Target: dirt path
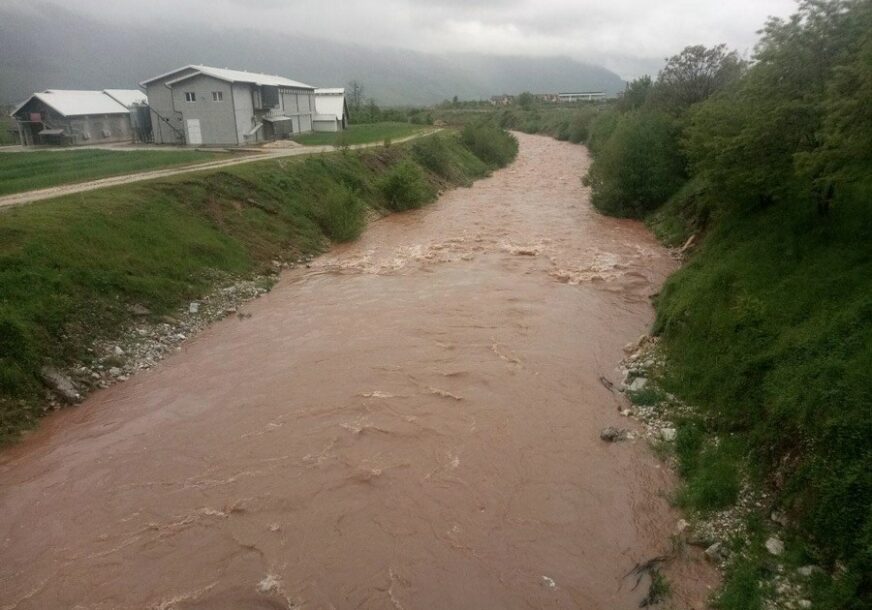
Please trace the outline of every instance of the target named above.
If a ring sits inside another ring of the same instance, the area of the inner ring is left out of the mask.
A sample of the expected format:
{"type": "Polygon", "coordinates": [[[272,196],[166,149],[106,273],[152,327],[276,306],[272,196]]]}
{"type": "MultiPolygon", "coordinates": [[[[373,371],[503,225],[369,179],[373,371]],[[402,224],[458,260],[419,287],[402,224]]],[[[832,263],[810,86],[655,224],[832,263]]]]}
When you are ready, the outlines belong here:
{"type": "MultiPolygon", "coordinates": [[[[0,209],[47,199],[114,186],[162,178],[189,173],[214,170],[247,163],[296,156],[318,154],[335,151],[335,147],[330,144],[320,146],[303,146],[288,148],[264,149],[264,152],[197,164],[109,177],[86,182],[64,185],[20,193],[16,193],[0,197],[0,209]]],[[[396,140],[394,143],[398,144],[431,134],[439,130],[431,130],[396,140]]],[[[382,142],[349,146],[352,150],[380,146],[382,142]]]]}
{"type": "MultiPolygon", "coordinates": [[[[638,563],[668,552],[677,517],[663,498],[674,482],[642,442],[604,444],[597,436],[604,425],[630,425],[598,378],[613,375],[623,345],[639,336],[652,320],[648,299],[675,265],[638,223],[603,218],[592,211],[579,179],[588,162],[584,147],[523,134],[517,163],[420,211],[388,217],[373,224],[359,241],[317,259],[311,268],[287,273],[271,293],[245,307],[251,319],[228,318],[211,327],[153,370],[92,396],[83,405],[51,415],[35,433],[0,458],[0,608],[178,609],[299,608],[558,608],[637,609],[647,586],[624,576],[638,563]]],[[[714,574],[696,559],[678,559],[669,566],[676,607],[701,607],[714,574]]]]}

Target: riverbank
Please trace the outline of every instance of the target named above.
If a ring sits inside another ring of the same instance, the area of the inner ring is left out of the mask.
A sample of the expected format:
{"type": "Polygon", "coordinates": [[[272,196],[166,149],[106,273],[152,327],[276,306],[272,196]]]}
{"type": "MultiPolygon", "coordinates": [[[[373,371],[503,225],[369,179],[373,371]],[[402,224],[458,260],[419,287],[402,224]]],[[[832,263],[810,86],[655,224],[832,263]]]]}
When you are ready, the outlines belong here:
{"type": "MultiPolygon", "coordinates": [[[[269,288],[280,268],[304,263],[331,242],[356,238],[366,221],[402,208],[415,207],[434,199],[439,191],[471,183],[502,164],[478,158],[456,133],[429,136],[419,142],[303,159],[276,159],[223,169],[104,189],[7,210],[0,215],[0,380],[0,441],[11,439],[20,431],[34,425],[41,414],[53,406],[77,401],[94,388],[104,387],[155,361],[210,318],[233,314],[233,307],[269,288]],[[221,306],[198,308],[207,295],[221,306]],[[132,358],[133,353],[146,352],[142,358],[132,358]],[[133,345],[152,345],[152,350],[133,345]]],[[[494,130],[490,135],[494,145],[505,149],[509,137],[494,130]]]]}

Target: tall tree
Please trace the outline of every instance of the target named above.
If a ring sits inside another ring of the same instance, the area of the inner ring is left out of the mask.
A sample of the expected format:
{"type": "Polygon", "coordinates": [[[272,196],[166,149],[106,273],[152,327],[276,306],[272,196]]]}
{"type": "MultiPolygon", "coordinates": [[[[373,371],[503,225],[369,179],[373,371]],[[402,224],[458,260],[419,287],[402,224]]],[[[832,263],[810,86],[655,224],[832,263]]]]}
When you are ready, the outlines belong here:
{"type": "Polygon", "coordinates": [[[364,101],[364,85],[360,82],[356,80],[353,80],[348,83],[346,95],[350,109],[355,111],[359,111],[364,101]]]}
{"type": "Polygon", "coordinates": [[[652,92],[651,100],[659,109],[676,114],[681,113],[692,105],[703,101],[735,80],[742,74],[745,64],[734,51],[728,51],[724,43],[711,48],[700,45],[688,46],[680,53],[667,59],[664,68],[659,72],[656,84],[652,92]]]}

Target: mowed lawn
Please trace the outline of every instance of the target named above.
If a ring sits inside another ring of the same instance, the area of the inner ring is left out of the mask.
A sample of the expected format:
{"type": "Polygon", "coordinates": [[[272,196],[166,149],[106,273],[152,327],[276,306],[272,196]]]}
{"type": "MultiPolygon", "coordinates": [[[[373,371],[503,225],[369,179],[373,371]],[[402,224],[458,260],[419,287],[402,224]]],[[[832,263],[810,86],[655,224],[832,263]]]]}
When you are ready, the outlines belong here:
{"type": "Polygon", "coordinates": [[[126,151],[92,150],[77,150],[20,152],[0,152],[0,195],[4,195],[109,177],[119,175],[214,160],[222,154],[188,150],[168,151],[146,151],[138,150],[126,151]]]}
{"type": "MultiPolygon", "coordinates": [[[[386,122],[369,124],[351,125],[343,132],[345,143],[351,145],[381,142],[388,138],[395,140],[414,135],[431,128],[428,126],[397,122],[386,122]]],[[[294,139],[305,145],[331,145],[337,142],[338,133],[320,132],[300,136],[294,139]]]]}

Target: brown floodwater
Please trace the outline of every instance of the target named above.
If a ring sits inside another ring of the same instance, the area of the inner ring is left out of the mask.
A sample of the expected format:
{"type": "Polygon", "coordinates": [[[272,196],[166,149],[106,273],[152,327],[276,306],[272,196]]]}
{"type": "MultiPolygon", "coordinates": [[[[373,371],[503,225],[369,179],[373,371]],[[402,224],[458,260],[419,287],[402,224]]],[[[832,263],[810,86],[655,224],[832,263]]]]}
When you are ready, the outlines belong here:
{"type": "MultiPolygon", "coordinates": [[[[677,517],[665,499],[675,482],[643,442],[603,443],[598,432],[606,425],[633,426],[617,413],[618,399],[599,382],[600,375],[613,378],[624,345],[646,331],[653,317],[649,299],[676,265],[639,223],[605,218],[594,212],[580,180],[589,162],[585,148],[536,136],[518,135],[522,147],[516,163],[467,189],[453,190],[425,209],[378,220],[356,243],[334,249],[307,268],[285,273],[273,292],[245,306],[251,319],[228,318],[209,328],[160,365],[44,420],[38,431],[0,455],[0,609],[44,609],[472,608],[637,608],[647,586],[626,575],[636,564],[668,552],[677,517]]],[[[711,568],[691,557],[673,560],[668,570],[679,607],[700,607],[714,578],[711,568]]]]}

